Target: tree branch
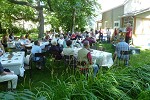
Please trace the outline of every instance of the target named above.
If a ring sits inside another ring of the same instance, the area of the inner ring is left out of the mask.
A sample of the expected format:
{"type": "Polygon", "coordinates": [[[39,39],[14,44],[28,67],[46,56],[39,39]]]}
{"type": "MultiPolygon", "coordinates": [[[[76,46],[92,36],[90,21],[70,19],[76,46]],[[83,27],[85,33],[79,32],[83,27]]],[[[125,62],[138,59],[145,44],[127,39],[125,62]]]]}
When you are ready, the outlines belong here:
{"type": "Polygon", "coordinates": [[[20,17],[11,15],[11,18],[14,20],[21,20],[25,19],[23,20],[29,19],[35,22],[37,22],[39,19],[38,18],[36,19],[32,17],[27,17],[29,18],[24,17],[20,17]]]}
{"type": "Polygon", "coordinates": [[[47,0],[47,4],[48,4],[50,12],[51,11],[53,11],[51,4],[51,0],[47,0]]]}
{"type": "Polygon", "coordinates": [[[39,7],[35,6],[34,6],[28,2],[23,1],[11,0],[7,0],[10,2],[15,4],[22,5],[29,6],[36,9],[39,7]]]}

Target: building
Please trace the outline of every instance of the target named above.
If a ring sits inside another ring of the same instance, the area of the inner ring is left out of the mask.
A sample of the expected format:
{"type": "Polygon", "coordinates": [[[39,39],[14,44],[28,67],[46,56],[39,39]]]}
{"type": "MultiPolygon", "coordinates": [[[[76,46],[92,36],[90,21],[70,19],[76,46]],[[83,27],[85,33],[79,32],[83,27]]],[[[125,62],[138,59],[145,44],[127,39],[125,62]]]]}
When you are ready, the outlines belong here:
{"type": "Polygon", "coordinates": [[[127,23],[131,23],[133,30],[133,34],[132,36],[133,40],[133,44],[136,45],[140,46],[142,45],[146,45],[150,44],[150,2],[149,4],[147,0],[126,0],[123,4],[119,6],[104,12],[103,11],[102,18],[102,28],[113,28],[111,29],[118,28],[123,28],[125,29],[127,23]]]}
{"type": "Polygon", "coordinates": [[[124,5],[122,5],[124,4],[120,5],[112,9],[106,11],[102,13],[102,29],[111,28],[109,29],[119,28],[121,24],[122,24],[120,20],[120,15],[121,17],[124,13],[124,5]]]}

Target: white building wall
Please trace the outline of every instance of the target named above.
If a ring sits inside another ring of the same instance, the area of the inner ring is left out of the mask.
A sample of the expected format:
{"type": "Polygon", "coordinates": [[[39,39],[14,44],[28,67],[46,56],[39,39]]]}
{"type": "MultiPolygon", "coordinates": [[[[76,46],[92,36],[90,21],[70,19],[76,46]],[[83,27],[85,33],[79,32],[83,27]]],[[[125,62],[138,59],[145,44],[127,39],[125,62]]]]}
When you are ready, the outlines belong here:
{"type": "Polygon", "coordinates": [[[137,11],[148,8],[150,7],[150,0],[128,0],[128,1],[124,6],[124,14],[130,13],[136,11],[137,11]]]}

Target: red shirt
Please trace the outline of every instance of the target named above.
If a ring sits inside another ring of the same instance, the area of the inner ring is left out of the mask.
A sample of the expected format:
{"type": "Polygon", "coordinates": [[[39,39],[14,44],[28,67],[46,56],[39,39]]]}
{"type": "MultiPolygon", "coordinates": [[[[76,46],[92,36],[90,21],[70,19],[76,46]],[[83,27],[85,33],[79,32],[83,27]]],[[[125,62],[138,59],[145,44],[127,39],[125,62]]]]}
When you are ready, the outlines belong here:
{"type": "Polygon", "coordinates": [[[88,60],[91,65],[92,63],[92,57],[90,51],[87,55],[88,60]]]}
{"type": "Polygon", "coordinates": [[[74,34],[73,34],[71,35],[71,39],[73,39],[77,36],[74,34]]]}
{"type": "Polygon", "coordinates": [[[131,27],[127,27],[126,30],[126,37],[130,37],[131,39],[132,35],[132,28],[131,27]]]}

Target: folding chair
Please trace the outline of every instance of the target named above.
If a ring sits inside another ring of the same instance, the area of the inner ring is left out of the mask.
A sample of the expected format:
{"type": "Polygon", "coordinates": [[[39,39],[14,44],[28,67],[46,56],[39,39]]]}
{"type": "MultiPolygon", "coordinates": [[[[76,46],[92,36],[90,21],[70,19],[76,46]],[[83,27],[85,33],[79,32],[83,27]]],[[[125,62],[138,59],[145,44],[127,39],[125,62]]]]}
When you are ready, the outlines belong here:
{"type": "Polygon", "coordinates": [[[53,59],[54,57],[54,63],[56,61],[60,61],[62,58],[61,54],[57,51],[51,51],[50,54],[53,59]]]}
{"type": "Polygon", "coordinates": [[[64,60],[64,64],[69,66],[70,67],[75,68],[77,66],[77,62],[76,58],[72,55],[65,55],[63,56],[64,60]]]}
{"type": "Polygon", "coordinates": [[[120,57],[118,57],[119,63],[120,66],[120,61],[123,60],[124,61],[124,65],[128,62],[129,64],[129,60],[130,56],[129,58],[130,52],[131,51],[120,51],[120,57]]]}
{"type": "MultiPolygon", "coordinates": [[[[11,84],[10,90],[13,90],[13,87],[12,87],[12,81],[11,80],[8,80],[8,81],[3,81],[3,82],[0,82],[1,83],[1,85],[6,85],[7,84],[8,85],[8,82],[10,82],[11,84]]],[[[8,86],[7,87],[8,87],[8,86]]],[[[8,89],[8,88],[7,88],[8,89]]]]}
{"type": "Polygon", "coordinates": [[[53,62],[55,66],[56,64],[56,68],[58,65],[60,67],[62,59],[63,58],[61,54],[57,51],[52,51],[49,53],[51,58],[52,64],[53,62]]]}
{"type": "MultiPolygon", "coordinates": [[[[34,55],[32,54],[30,55],[29,62],[30,76],[31,79],[32,75],[33,66],[32,66],[34,62],[36,66],[37,64],[37,63],[41,62],[41,60],[37,60],[37,61],[32,58],[35,57],[35,58],[38,57],[42,58],[45,62],[45,52],[41,53],[35,53],[34,55]]],[[[45,67],[45,63],[44,66],[42,67],[45,67]]]]}
{"type": "Polygon", "coordinates": [[[28,54],[32,53],[31,52],[32,46],[31,47],[25,46],[25,50],[26,49],[28,54]]]}
{"type": "Polygon", "coordinates": [[[79,68],[80,73],[85,75],[86,77],[87,78],[88,78],[89,70],[89,66],[86,62],[82,61],[78,61],[77,66],[78,70],[79,68]]]}

